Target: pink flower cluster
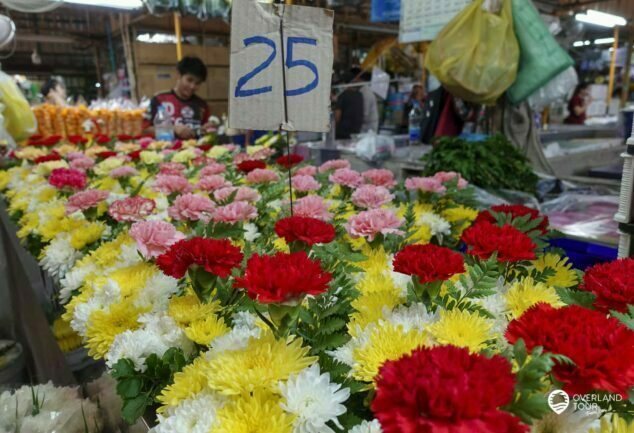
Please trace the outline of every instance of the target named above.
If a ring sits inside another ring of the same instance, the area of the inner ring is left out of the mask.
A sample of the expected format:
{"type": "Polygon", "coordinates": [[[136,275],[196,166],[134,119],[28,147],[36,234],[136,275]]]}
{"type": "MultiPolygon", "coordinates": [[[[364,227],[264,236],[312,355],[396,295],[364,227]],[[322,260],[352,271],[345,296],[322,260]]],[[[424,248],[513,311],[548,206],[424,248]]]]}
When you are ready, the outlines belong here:
{"type": "Polygon", "coordinates": [[[81,191],[70,196],[66,204],[66,214],[68,215],[78,211],[82,211],[96,206],[109,196],[109,191],[90,189],[88,190],[81,191]]]}
{"type": "Polygon", "coordinates": [[[139,196],[135,196],[116,201],[111,204],[108,211],[109,215],[118,222],[133,222],[143,220],[152,213],[155,207],[155,203],[153,200],[145,198],[139,196]]]}
{"type": "Polygon", "coordinates": [[[255,190],[249,187],[241,187],[227,186],[229,187],[220,188],[214,192],[214,200],[217,202],[221,202],[229,199],[231,195],[235,192],[235,196],[234,201],[257,202],[260,198],[259,193],[255,190]]]}
{"type": "Polygon", "coordinates": [[[293,189],[298,192],[306,192],[318,190],[321,186],[319,182],[311,176],[307,175],[294,175],[291,180],[293,189]]]}
{"type": "Polygon", "coordinates": [[[48,180],[50,184],[58,189],[68,188],[78,190],[84,189],[87,182],[87,177],[84,172],[76,169],[66,168],[55,168],[51,173],[48,180]]]}
{"type": "Polygon", "coordinates": [[[71,160],[70,165],[71,168],[84,171],[89,169],[93,167],[95,163],[94,159],[91,158],[86,156],[82,156],[78,158],[76,158],[71,160]]]}
{"type": "Polygon", "coordinates": [[[233,223],[243,222],[257,217],[257,209],[253,206],[243,201],[236,201],[224,206],[217,207],[213,215],[213,219],[218,222],[233,223]]]}
{"type": "Polygon", "coordinates": [[[131,227],[129,231],[130,236],[136,241],[138,249],[146,259],[157,257],[167,251],[175,243],[185,238],[184,234],[176,230],[174,226],[164,221],[144,221],[140,222],[135,222],[131,227]]]}
{"type": "Polygon", "coordinates": [[[333,215],[328,211],[329,205],[323,198],[317,195],[310,195],[296,200],[293,204],[294,215],[298,216],[314,218],[324,221],[328,221],[332,219],[333,215]]]}
{"type": "Polygon", "coordinates": [[[272,170],[268,169],[263,169],[257,168],[247,174],[246,180],[250,183],[257,184],[261,184],[265,183],[278,181],[279,177],[277,173],[272,170]]]}
{"type": "Polygon", "coordinates": [[[430,192],[432,193],[443,194],[446,192],[446,188],[441,181],[433,177],[413,177],[405,180],[405,187],[407,190],[414,191],[430,192]]]}
{"type": "Polygon", "coordinates": [[[329,180],[334,183],[343,186],[351,188],[355,188],[362,184],[362,178],[360,173],[354,170],[347,168],[339,168],[334,173],[329,176],[329,180]]]}
{"type": "Polygon", "coordinates": [[[377,235],[381,234],[385,235],[390,234],[403,235],[404,231],[398,230],[404,221],[396,216],[392,211],[384,209],[371,209],[373,210],[363,211],[356,215],[351,217],[345,225],[345,229],[352,238],[365,237],[369,242],[373,241],[377,235]]]}
{"type": "Polygon", "coordinates": [[[190,192],[193,188],[186,177],[180,175],[158,174],[155,179],[153,187],[156,191],[161,192],[165,194],[178,193],[185,193],[190,192]]]}
{"type": "Polygon", "coordinates": [[[377,186],[381,186],[386,188],[390,188],[394,187],[397,183],[392,172],[386,169],[370,169],[363,172],[362,175],[366,183],[377,186]]]}
{"type": "Polygon", "coordinates": [[[329,171],[341,169],[346,168],[348,169],[352,166],[348,160],[338,159],[330,160],[323,163],[319,168],[319,173],[324,173],[329,171]]]}
{"type": "Polygon", "coordinates": [[[460,174],[456,172],[446,172],[442,171],[436,173],[433,177],[443,183],[449,182],[458,179],[457,184],[457,189],[463,189],[468,186],[468,182],[463,178],[462,178],[460,174]]]}
{"type": "Polygon", "coordinates": [[[187,193],[177,197],[174,201],[173,205],[168,209],[168,215],[172,218],[178,221],[196,221],[200,220],[208,222],[214,209],[215,205],[209,198],[191,193],[187,193]]]}
{"type": "Polygon", "coordinates": [[[272,156],[275,152],[275,150],[271,148],[265,148],[257,151],[253,154],[251,156],[252,159],[259,160],[265,160],[272,156]]]}
{"type": "Polygon", "coordinates": [[[199,189],[205,191],[213,191],[222,188],[231,186],[231,184],[227,181],[225,179],[222,175],[208,175],[201,178],[196,186],[199,189]]]}
{"type": "Polygon", "coordinates": [[[110,171],[110,176],[115,179],[116,179],[135,176],[139,174],[136,168],[129,166],[121,166],[110,171]]]}
{"type": "Polygon", "coordinates": [[[159,165],[159,173],[169,175],[180,175],[186,168],[186,166],[180,163],[172,162],[164,162],[159,165]]]}
{"type": "Polygon", "coordinates": [[[310,165],[298,168],[293,175],[294,176],[315,176],[317,173],[317,167],[310,165]]]}
{"type": "Polygon", "coordinates": [[[225,172],[226,168],[224,164],[216,163],[218,162],[213,162],[202,168],[199,174],[201,178],[204,177],[208,176],[221,174],[225,172]]]}
{"type": "Polygon", "coordinates": [[[354,191],[351,197],[353,204],[361,208],[371,209],[380,207],[390,202],[394,199],[394,195],[390,193],[388,189],[381,186],[367,185],[363,185],[354,191]]]}

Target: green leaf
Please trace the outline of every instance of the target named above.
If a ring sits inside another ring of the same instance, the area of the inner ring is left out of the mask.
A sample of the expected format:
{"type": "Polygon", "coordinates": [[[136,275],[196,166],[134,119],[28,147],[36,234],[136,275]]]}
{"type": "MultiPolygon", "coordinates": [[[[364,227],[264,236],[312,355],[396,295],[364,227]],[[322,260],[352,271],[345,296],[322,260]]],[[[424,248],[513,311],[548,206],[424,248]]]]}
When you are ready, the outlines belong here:
{"type": "Polygon", "coordinates": [[[242,239],[244,234],[244,230],[240,224],[233,224],[222,222],[211,222],[207,228],[207,236],[211,238],[218,239],[232,238],[235,239],[242,239]]]}
{"type": "Polygon", "coordinates": [[[141,417],[144,413],[147,407],[151,402],[151,401],[146,394],[142,394],[132,399],[124,401],[122,411],[122,417],[127,423],[132,424],[141,417]]]}
{"type": "Polygon", "coordinates": [[[526,346],[523,339],[520,338],[515,344],[513,347],[513,351],[515,358],[517,362],[520,367],[523,366],[527,358],[527,351],[526,346]]]}
{"type": "Polygon", "coordinates": [[[574,290],[568,288],[556,287],[555,289],[559,297],[565,304],[570,305],[577,305],[582,306],[591,309],[596,297],[593,293],[585,291],[574,290]]]}
{"type": "Polygon", "coordinates": [[[118,382],[116,389],[117,390],[117,394],[125,399],[130,399],[138,396],[141,390],[142,382],[140,378],[136,377],[132,377],[118,382]]]}
{"type": "Polygon", "coordinates": [[[335,332],[340,330],[346,326],[346,321],[342,319],[338,318],[334,318],[329,320],[318,329],[317,334],[318,335],[331,334],[335,332]]]}
{"type": "Polygon", "coordinates": [[[626,326],[630,329],[634,330],[634,305],[629,304],[627,307],[628,311],[625,313],[621,313],[617,311],[610,311],[611,315],[616,318],[620,321],[626,326]]]}
{"type": "Polygon", "coordinates": [[[111,375],[116,379],[124,378],[132,376],[136,374],[133,362],[130,359],[122,358],[117,361],[112,370],[111,375]]]}

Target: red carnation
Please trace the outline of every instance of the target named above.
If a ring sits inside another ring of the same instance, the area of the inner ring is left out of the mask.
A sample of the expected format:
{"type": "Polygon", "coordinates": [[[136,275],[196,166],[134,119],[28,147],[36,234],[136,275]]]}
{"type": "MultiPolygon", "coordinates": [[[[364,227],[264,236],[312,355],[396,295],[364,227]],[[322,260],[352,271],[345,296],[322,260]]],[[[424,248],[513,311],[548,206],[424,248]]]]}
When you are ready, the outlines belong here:
{"type": "Polygon", "coordinates": [[[510,214],[513,219],[527,215],[530,215],[530,221],[541,218],[541,223],[535,228],[545,234],[548,232],[549,222],[547,215],[541,215],[537,210],[521,205],[497,205],[491,207],[490,211],[489,210],[485,210],[479,213],[474,223],[475,224],[486,221],[496,225],[496,220],[490,212],[491,211],[497,213],[510,214]]]}
{"type": "Polygon", "coordinates": [[[245,288],[249,297],[262,303],[279,303],[296,300],[305,294],[317,295],[326,291],[332,275],[322,269],[320,260],[310,260],[306,253],[302,251],[289,254],[279,252],[272,256],[254,254],[248,261],[244,277],[236,279],[235,288],[245,288]]]}
{"type": "Polygon", "coordinates": [[[38,157],[34,160],[34,163],[37,164],[43,163],[45,162],[61,160],[62,159],[60,155],[54,152],[53,153],[46,155],[38,157]]]}
{"type": "Polygon", "coordinates": [[[302,162],[304,159],[301,155],[295,154],[291,154],[289,155],[280,156],[280,157],[276,159],[276,163],[286,168],[287,169],[289,169],[298,164],[302,162]]]}
{"type": "Polygon", "coordinates": [[[158,267],[162,270],[164,274],[177,278],[182,278],[185,274],[191,265],[197,265],[204,268],[207,272],[222,278],[230,277],[232,269],[240,266],[243,256],[239,248],[232,245],[230,241],[197,237],[187,240],[182,240],[172,245],[168,251],[157,258],[156,263],[158,267]]]}
{"type": "Polygon", "coordinates": [[[487,259],[497,252],[498,261],[503,262],[514,262],[535,259],[535,251],[536,246],[529,236],[523,233],[514,227],[508,224],[500,227],[489,222],[483,221],[468,228],[462,235],[462,239],[468,246],[468,254],[478,257],[482,259],[487,259]]]}
{"type": "Polygon", "coordinates": [[[462,255],[447,248],[438,246],[431,244],[425,245],[410,245],[405,247],[395,255],[393,265],[395,271],[401,273],[413,276],[417,276],[420,283],[425,283],[446,280],[456,274],[465,272],[464,261],[462,255]]]}
{"type": "Polygon", "coordinates": [[[275,231],[279,237],[284,238],[287,243],[298,241],[302,242],[308,245],[313,245],[319,243],[330,243],[335,237],[335,229],[331,224],[314,218],[298,216],[291,216],[293,217],[284,218],[278,221],[275,225],[275,231]]]}
{"type": "Polygon", "coordinates": [[[98,158],[105,159],[116,156],[117,154],[117,152],[113,151],[103,151],[96,154],[96,155],[98,158]]]}
{"type": "Polygon", "coordinates": [[[117,140],[124,142],[126,141],[130,141],[134,139],[134,137],[130,135],[126,134],[121,134],[117,135],[117,140]]]}
{"type": "Polygon", "coordinates": [[[197,147],[200,149],[204,152],[205,152],[209,151],[212,147],[214,145],[210,144],[202,144],[197,147]]]}
{"type": "Polygon", "coordinates": [[[128,155],[132,160],[136,161],[140,159],[140,154],[142,151],[142,149],[139,149],[128,153],[128,155]]]}
{"type": "Polygon", "coordinates": [[[256,169],[262,169],[266,168],[266,164],[264,161],[254,160],[246,160],[241,162],[237,165],[237,169],[242,172],[244,173],[248,173],[256,169]]]}
{"type": "Polygon", "coordinates": [[[584,283],[581,287],[582,290],[590,291],[596,295],[596,299],[593,305],[598,309],[606,313],[612,310],[627,312],[627,304],[634,305],[634,259],[630,258],[624,258],[610,263],[598,264],[587,270],[584,276],[584,283]]]}
{"type": "Polygon", "coordinates": [[[519,339],[523,339],[529,351],[540,345],[548,352],[565,355],[573,361],[574,365],[557,363],[553,369],[554,377],[563,383],[566,391],[572,394],[585,394],[595,390],[602,390],[627,396],[628,391],[634,384],[634,332],[623,325],[616,319],[607,317],[604,313],[577,306],[570,306],[558,309],[545,304],[538,304],[527,311],[518,319],[512,321],[507,328],[506,339],[513,344],[519,339]]]}
{"type": "Polygon", "coordinates": [[[86,174],[82,171],[70,168],[58,168],[53,170],[52,171],[48,180],[50,184],[58,189],[68,188],[76,190],[83,189],[85,188],[87,180],[86,174]]]}
{"type": "Polygon", "coordinates": [[[512,402],[515,382],[510,363],[498,354],[490,358],[477,354],[469,354],[468,349],[451,346],[440,346],[431,349],[423,348],[416,349],[409,355],[394,361],[387,361],[381,368],[377,379],[376,396],[370,406],[385,433],[407,433],[430,432],[457,433],[523,433],[528,431],[528,427],[522,424],[518,418],[498,408],[512,402]]]}
{"type": "Polygon", "coordinates": [[[88,139],[80,135],[71,135],[67,137],[67,138],[70,143],[77,145],[82,144],[86,144],[88,141],[88,139]]]}
{"type": "Polygon", "coordinates": [[[37,136],[32,136],[29,141],[29,146],[53,146],[57,144],[61,141],[62,137],[59,135],[55,135],[49,136],[44,138],[43,136],[39,135],[37,136]]]}
{"type": "Polygon", "coordinates": [[[105,144],[110,142],[111,140],[109,136],[102,134],[100,134],[95,137],[95,141],[99,144],[105,144]]]}

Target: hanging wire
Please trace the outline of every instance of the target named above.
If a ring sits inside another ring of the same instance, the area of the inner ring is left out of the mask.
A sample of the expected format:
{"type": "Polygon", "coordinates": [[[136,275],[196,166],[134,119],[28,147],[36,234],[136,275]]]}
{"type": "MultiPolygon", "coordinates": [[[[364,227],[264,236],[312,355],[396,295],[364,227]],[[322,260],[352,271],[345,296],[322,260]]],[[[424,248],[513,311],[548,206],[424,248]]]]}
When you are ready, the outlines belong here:
{"type": "MultiPolygon", "coordinates": [[[[283,30],[285,11],[285,5],[283,0],[276,0],[282,5],[281,9],[280,30],[280,38],[282,65],[282,77],[283,81],[282,85],[283,93],[284,119],[284,123],[288,125],[288,111],[286,82],[284,36],[284,28],[283,30]]],[[[280,125],[279,132],[283,140],[285,139],[288,170],[289,196],[290,202],[290,212],[293,217],[293,200],[292,177],[291,171],[292,169],[290,154],[290,147],[289,132],[282,129],[284,125],[280,125]]]]}

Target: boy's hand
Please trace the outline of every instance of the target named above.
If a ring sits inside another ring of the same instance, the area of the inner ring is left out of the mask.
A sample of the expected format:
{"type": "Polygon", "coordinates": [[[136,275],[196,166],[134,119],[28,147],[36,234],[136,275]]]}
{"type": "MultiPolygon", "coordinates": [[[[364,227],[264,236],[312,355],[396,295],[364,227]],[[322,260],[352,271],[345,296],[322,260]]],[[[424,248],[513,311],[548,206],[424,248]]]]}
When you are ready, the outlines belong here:
{"type": "Polygon", "coordinates": [[[177,137],[181,139],[188,139],[195,138],[195,133],[193,129],[186,125],[180,124],[178,124],[174,126],[174,132],[177,137]]]}

